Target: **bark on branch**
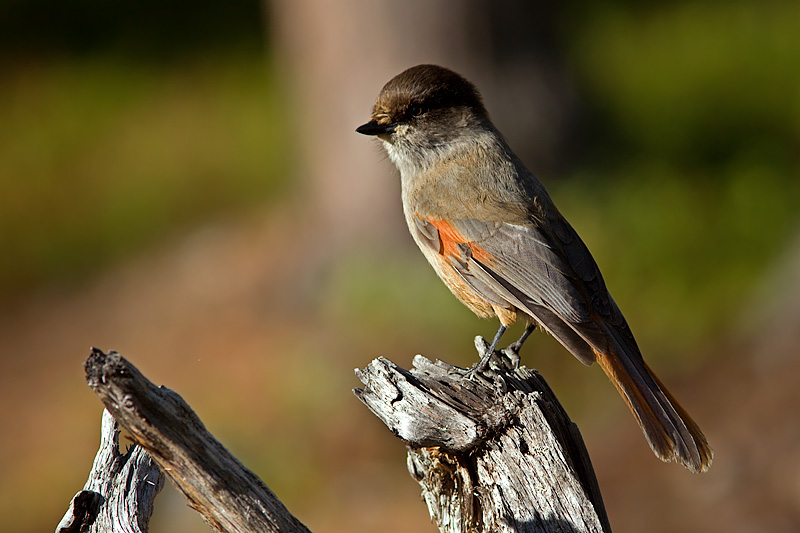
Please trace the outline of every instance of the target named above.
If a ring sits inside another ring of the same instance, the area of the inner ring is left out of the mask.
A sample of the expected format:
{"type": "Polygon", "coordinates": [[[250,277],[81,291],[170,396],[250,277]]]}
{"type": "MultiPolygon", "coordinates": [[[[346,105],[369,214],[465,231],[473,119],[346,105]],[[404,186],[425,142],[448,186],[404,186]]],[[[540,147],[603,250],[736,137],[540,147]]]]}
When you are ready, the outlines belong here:
{"type": "Polygon", "coordinates": [[[308,529],[294,517],[260,479],[247,469],[220,443],[208,432],[198,417],[179,395],[164,387],[157,387],[143,376],[135,367],[115,352],[106,354],[95,348],[85,364],[87,381],[117,421],[130,432],[134,441],[144,448],[202,516],[216,531],[239,532],[265,531],[279,533],[307,533],[308,529]]]}
{"type": "Polygon", "coordinates": [[[104,409],[102,418],[101,443],[86,484],[73,498],[65,515],[56,528],[56,533],[101,533],[110,531],[124,533],[145,533],[153,510],[153,500],[163,486],[164,477],[155,462],[140,446],[132,445],[125,454],[119,451],[119,427],[108,411],[104,409]]]}
{"type": "MultiPolygon", "coordinates": [[[[417,355],[409,372],[382,358],[376,359],[365,369],[356,372],[366,387],[353,391],[396,435],[407,443],[409,472],[422,485],[422,493],[432,517],[442,532],[488,531],[497,532],[611,532],[595,476],[584,444],[577,427],[571,422],[550,388],[539,374],[524,367],[514,370],[501,358],[496,359],[493,375],[466,377],[464,370],[417,355]]],[[[480,337],[475,340],[479,351],[486,349],[486,342],[480,337]]]]}
{"type": "MultiPolygon", "coordinates": [[[[442,532],[611,532],[597,483],[581,436],[541,376],[525,368],[513,370],[506,359],[496,356],[491,372],[469,377],[464,370],[417,356],[409,372],[380,357],[357,373],[365,387],[354,392],[408,447],[408,467],[413,478],[419,482],[432,517],[442,532]]],[[[86,488],[75,497],[56,533],[111,530],[135,533],[146,532],[153,500],[163,481],[154,460],[214,529],[226,532],[308,532],[307,528],[289,513],[273,493],[210,434],[190,407],[173,391],[154,385],[120,355],[94,349],[85,365],[87,381],[117,422],[130,432],[137,446],[123,456],[118,450],[118,432],[110,415],[104,416],[102,445],[86,488]]],[[[486,342],[477,338],[478,351],[486,350],[486,342]]]]}

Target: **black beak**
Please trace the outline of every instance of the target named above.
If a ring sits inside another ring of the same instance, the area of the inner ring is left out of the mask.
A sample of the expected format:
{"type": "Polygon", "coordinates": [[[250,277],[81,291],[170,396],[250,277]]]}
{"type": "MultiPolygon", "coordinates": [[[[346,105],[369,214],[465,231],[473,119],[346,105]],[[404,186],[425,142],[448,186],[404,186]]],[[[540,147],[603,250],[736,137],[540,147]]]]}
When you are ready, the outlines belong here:
{"type": "Polygon", "coordinates": [[[380,124],[373,120],[357,128],[355,131],[361,134],[368,135],[373,135],[390,134],[395,131],[395,124],[380,124]]]}

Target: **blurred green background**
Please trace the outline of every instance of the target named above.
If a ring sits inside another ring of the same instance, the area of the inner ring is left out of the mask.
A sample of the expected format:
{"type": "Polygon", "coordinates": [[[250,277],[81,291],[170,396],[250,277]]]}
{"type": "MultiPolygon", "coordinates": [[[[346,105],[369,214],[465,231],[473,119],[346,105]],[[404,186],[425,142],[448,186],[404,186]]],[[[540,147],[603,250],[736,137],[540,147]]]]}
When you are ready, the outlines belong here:
{"type": "Polygon", "coordinates": [[[0,144],[0,173],[3,185],[0,234],[10,261],[3,261],[0,273],[0,291],[13,296],[42,283],[75,280],[153,242],[166,232],[182,229],[204,217],[257,204],[278,193],[286,181],[286,158],[291,142],[286,133],[285,98],[266,57],[260,6],[252,2],[231,2],[223,8],[196,9],[192,3],[125,2],[112,6],[102,2],[6,2],[0,5],[0,44],[5,75],[1,90],[3,129],[0,144]]]}
{"type": "MultiPolygon", "coordinates": [[[[434,529],[404,468],[403,450],[350,395],[353,368],[383,354],[406,366],[417,351],[464,366],[472,362],[471,336],[492,334],[496,325],[477,321],[448,294],[403,232],[396,180],[375,146],[352,132],[365,119],[382,83],[403,67],[440,57],[423,51],[361,61],[351,55],[329,71],[320,66],[338,50],[324,40],[352,34],[348,16],[330,19],[321,37],[283,2],[76,2],[4,0],[0,5],[0,284],[3,453],[0,489],[0,530],[25,532],[53,528],[88,472],[99,426],[99,404],[82,383],[80,364],[90,345],[118,349],[155,381],[182,393],[217,435],[316,531],[434,529]],[[357,180],[384,188],[396,206],[370,234],[367,215],[335,205],[337,186],[366,207],[357,180]],[[336,90],[361,71],[372,74],[359,102],[338,102],[336,90]],[[350,145],[357,146],[361,176],[337,182],[335,156],[350,160],[350,145]],[[351,143],[327,153],[313,150],[321,141],[351,143]]],[[[759,345],[759,320],[788,290],[776,277],[800,226],[800,3],[708,0],[701,2],[565,2],[559,7],[499,1],[507,15],[521,9],[525,15],[474,69],[479,87],[507,57],[533,57],[555,66],[565,84],[550,86],[569,113],[542,164],[523,155],[592,251],[648,358],[687,404],[717,450],[719,464],[703,481],[650,460],[649,452],[603,376],[580,367],[543,335],[533,340],[522,361],[543,371],[585,433],[616,530],[639,531],[668,515],[687,505],[705,519],[681,530],[750,531],[770,514],[772,532],[800,528],[799,459],[785,476],[770,477],[770,487],[786,499],[747,511],[751,488],[767,481],[741,468],[750,444],[724,423],[733,408],[726,394],[749,376],[749,346],[759,345]],[[649,473],[637,474],[618,443],[603,438],[610,428],[620,428],[649,473]],[[639,474],[663,487],[637,495],[649,504],[625,505],[639,474]],[[704,497],[687,504],[687,484],[701,487],[704,497]],[[726,441],[739,455],[738,467],[725,459],[726,441]],[[746,369],[715,379],[718,368],[746,369]],[[536,53],[513,55],[521,41],[536,53]]],[[[204,531],[174,494],[162,496],[151,531],[204,531]]],[[[798,426],[784,398],[771,413],[777,427],[798,426]]],[[[501,107],[505,86],[485,91],[490,114],[501,107]]],[[[508,138],[524,155],[528,137],[513,132],[508,138]]],[[[514,126],[502,110],[494,116],[502,132],[514,126]]],[[[312,14],[323,2],[299,2],[312,14]]],[[[473,79],[467,59],[456,69],[473,79]]],[[[492,31],[503,34],[502,16],[492,31]]]]}

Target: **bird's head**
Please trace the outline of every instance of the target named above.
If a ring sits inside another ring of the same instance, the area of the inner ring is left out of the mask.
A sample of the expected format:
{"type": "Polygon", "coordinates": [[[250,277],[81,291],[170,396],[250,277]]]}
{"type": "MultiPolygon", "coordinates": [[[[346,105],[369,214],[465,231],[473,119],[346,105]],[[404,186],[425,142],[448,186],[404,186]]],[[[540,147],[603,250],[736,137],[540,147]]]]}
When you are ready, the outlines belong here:
{"type": "Polygon", "coordinates": [[[370,121],[356,129],[358,133],[376,136],[382,141],[392,160],[402,172],[407,167],[424,168],[435,162],[456,145],[469,141],[482,131],[491,127],[488,115],[477,90],[473,84],[455,72],[437,65],[418,65],[404,71],[393,78],[383,87],[374,106],[370,121]]]}

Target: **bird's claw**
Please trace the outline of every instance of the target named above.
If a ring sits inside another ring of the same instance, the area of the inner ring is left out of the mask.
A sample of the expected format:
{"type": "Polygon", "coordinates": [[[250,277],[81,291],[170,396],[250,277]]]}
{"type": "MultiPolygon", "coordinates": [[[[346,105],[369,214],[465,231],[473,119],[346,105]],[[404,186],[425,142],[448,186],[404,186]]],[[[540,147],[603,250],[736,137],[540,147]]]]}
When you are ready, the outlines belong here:
{"type": "Polygon", "coordinates": [[[500,351],[500,352],[508,362],[510,366],[511,370],[518,370],[520,365],[520,361],[521,359],[519,354],[520,346],[518,346],[514,343],[506,348],[500,351]]]}
{"type": "Polygon", "coordinates": [[[475,341],[475,345],[478,352],[481,356],[481,360],[466,372],[465,377],[471,380],[482,380],[498,386],[505,391],[506,384],[501,374],[502,371],[507,369],[506,359],[500,351],[489,352],[490,344],[481,336],[476,336],[475,341]]]}

